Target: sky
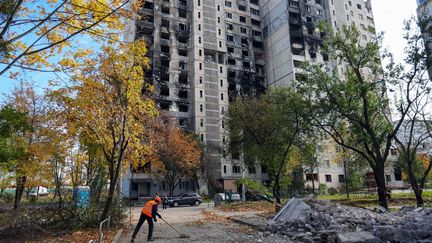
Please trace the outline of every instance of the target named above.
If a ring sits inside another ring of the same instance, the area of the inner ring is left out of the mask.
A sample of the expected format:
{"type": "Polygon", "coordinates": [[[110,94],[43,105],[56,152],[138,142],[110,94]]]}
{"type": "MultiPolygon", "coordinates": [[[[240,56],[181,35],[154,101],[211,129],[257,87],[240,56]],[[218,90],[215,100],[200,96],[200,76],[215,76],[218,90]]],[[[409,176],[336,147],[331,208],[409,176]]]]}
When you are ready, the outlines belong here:
{"type": "MultiPolygon", "coordinates": [[[[402,37],[402,29],[404,20],[416,15],[416,9],[417,5],[416,0],[372,0],[372,5],[375,22],[376,31],[385,33],[384,38],[383,47],[388,49],[394,56],[396,61],[401,61],[403,58],[404,41],[402,37]]],[[[55,77],[48,74],[30,72],[26,74],[24,77],[34,81],[37,91],[42,92],[45,87],[47,86],[50,79],[55,77]]],[[[0,77],[0,102],[4,100],[4,94],[9,94],[18,82],[15,80],[8,79],[7,77],[0,77]]]]}
{"type": "Polygon", "coordinates": [[[377,32],[384,32],[383,47],[388,49],[394,56],[396,61],[402,61],[403,57],[403,50],[405,46],[404,41],[402,37],[403,33],[402,29],[404,20],[416,15],[417,4],[416,0],[372,0],[372,6],[374,17],[375,25],[377,32]]]}

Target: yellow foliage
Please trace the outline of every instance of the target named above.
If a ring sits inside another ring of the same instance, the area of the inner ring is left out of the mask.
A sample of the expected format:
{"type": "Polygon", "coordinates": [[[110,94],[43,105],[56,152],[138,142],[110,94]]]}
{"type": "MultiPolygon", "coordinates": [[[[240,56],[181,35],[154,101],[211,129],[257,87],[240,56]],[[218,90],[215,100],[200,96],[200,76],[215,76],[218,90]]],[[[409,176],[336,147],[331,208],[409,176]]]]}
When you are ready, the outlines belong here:
{"type": "Polygon", "coordinates": [[[122,165],[143,164],[142,159],[151,154],[150,134],[148,125],[152,117],[158,115],[152,97],[146,97],[142,96],[142,91],[151,87],[144,83],[144,70],[149,61],[145,54],[147,50],[143,41],[137,41],[132,43],[122,44],[117,47],[109,46],[104,46],[98,58],[87,60],[80,64],[80,72],[73,74],[73,83],[68,87],[53,91],[51,95],[64,109],[62,115],[65,119],[69,136],[81,136],[99,145],[104,154],[107,162],[112,167],[124,158],[127,162],[122,165]]]}

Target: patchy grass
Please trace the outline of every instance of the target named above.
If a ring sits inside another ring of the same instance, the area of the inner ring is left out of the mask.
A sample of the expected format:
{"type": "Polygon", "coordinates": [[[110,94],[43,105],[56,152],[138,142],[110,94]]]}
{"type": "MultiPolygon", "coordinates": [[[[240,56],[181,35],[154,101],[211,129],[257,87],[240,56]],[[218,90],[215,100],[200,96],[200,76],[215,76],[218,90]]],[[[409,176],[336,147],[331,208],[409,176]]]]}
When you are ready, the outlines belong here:
{"type": "MultiPolygon", "coordinates": [[[[335,203],[338,203],[350,206],[370,207],[374,207],[378,205],[378,196],[374,193],[364,193],[360,194],[350,194],[350,198],[347,200],[346,194],[332,195],[321,195],[317,197],[320,199],[329,200],[335,203]]],[[[388,199],[388,203],[390,208],[399,208],[405,205],[416,206],[416,200],[413,192],[408,193],[391,193],[391,199],[388,199]]],[[[424,206],[427,207],[432,207],[432,191],[425,191],[423,194],[424,206]]]]}
{"type": "Polygon", "coordinates": [[[274,212],[275,208],[274,204],[266,201],[254,201],[250,202],[241,202],[229,203],[218,206],[217,209],[218,209],[225,212],[246,212],[253,211],[270,212],[274,212]]]}

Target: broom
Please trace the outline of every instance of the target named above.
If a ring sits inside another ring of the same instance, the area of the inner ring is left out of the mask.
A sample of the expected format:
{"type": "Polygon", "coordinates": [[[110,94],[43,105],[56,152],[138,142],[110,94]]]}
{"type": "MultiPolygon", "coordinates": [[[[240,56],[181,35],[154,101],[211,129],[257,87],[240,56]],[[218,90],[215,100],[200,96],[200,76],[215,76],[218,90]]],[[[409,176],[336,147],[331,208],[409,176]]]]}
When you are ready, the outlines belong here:
{"type": "Polygon", "coordinates": [[[168,222],[162,218],[159,219],[161,219],[175,231],[180,235],[180,238],[189,238],[191,237],[185,234],[181,233],[170,224],[168,222]]]}

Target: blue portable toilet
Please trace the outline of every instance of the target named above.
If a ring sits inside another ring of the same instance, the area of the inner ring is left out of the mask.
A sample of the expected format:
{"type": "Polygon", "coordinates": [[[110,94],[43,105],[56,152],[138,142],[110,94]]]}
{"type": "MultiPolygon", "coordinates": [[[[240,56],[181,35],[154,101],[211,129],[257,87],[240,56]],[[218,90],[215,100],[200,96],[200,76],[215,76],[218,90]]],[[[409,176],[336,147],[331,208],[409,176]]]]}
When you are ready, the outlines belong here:
{"type": "Polygon", "coordinates": [[[74,188],[73,193],[74,202],[76,207],[80,208],[84,208],[88,207],[90,200],[90,187],[88,186],[78,186],[74,188]]]}

